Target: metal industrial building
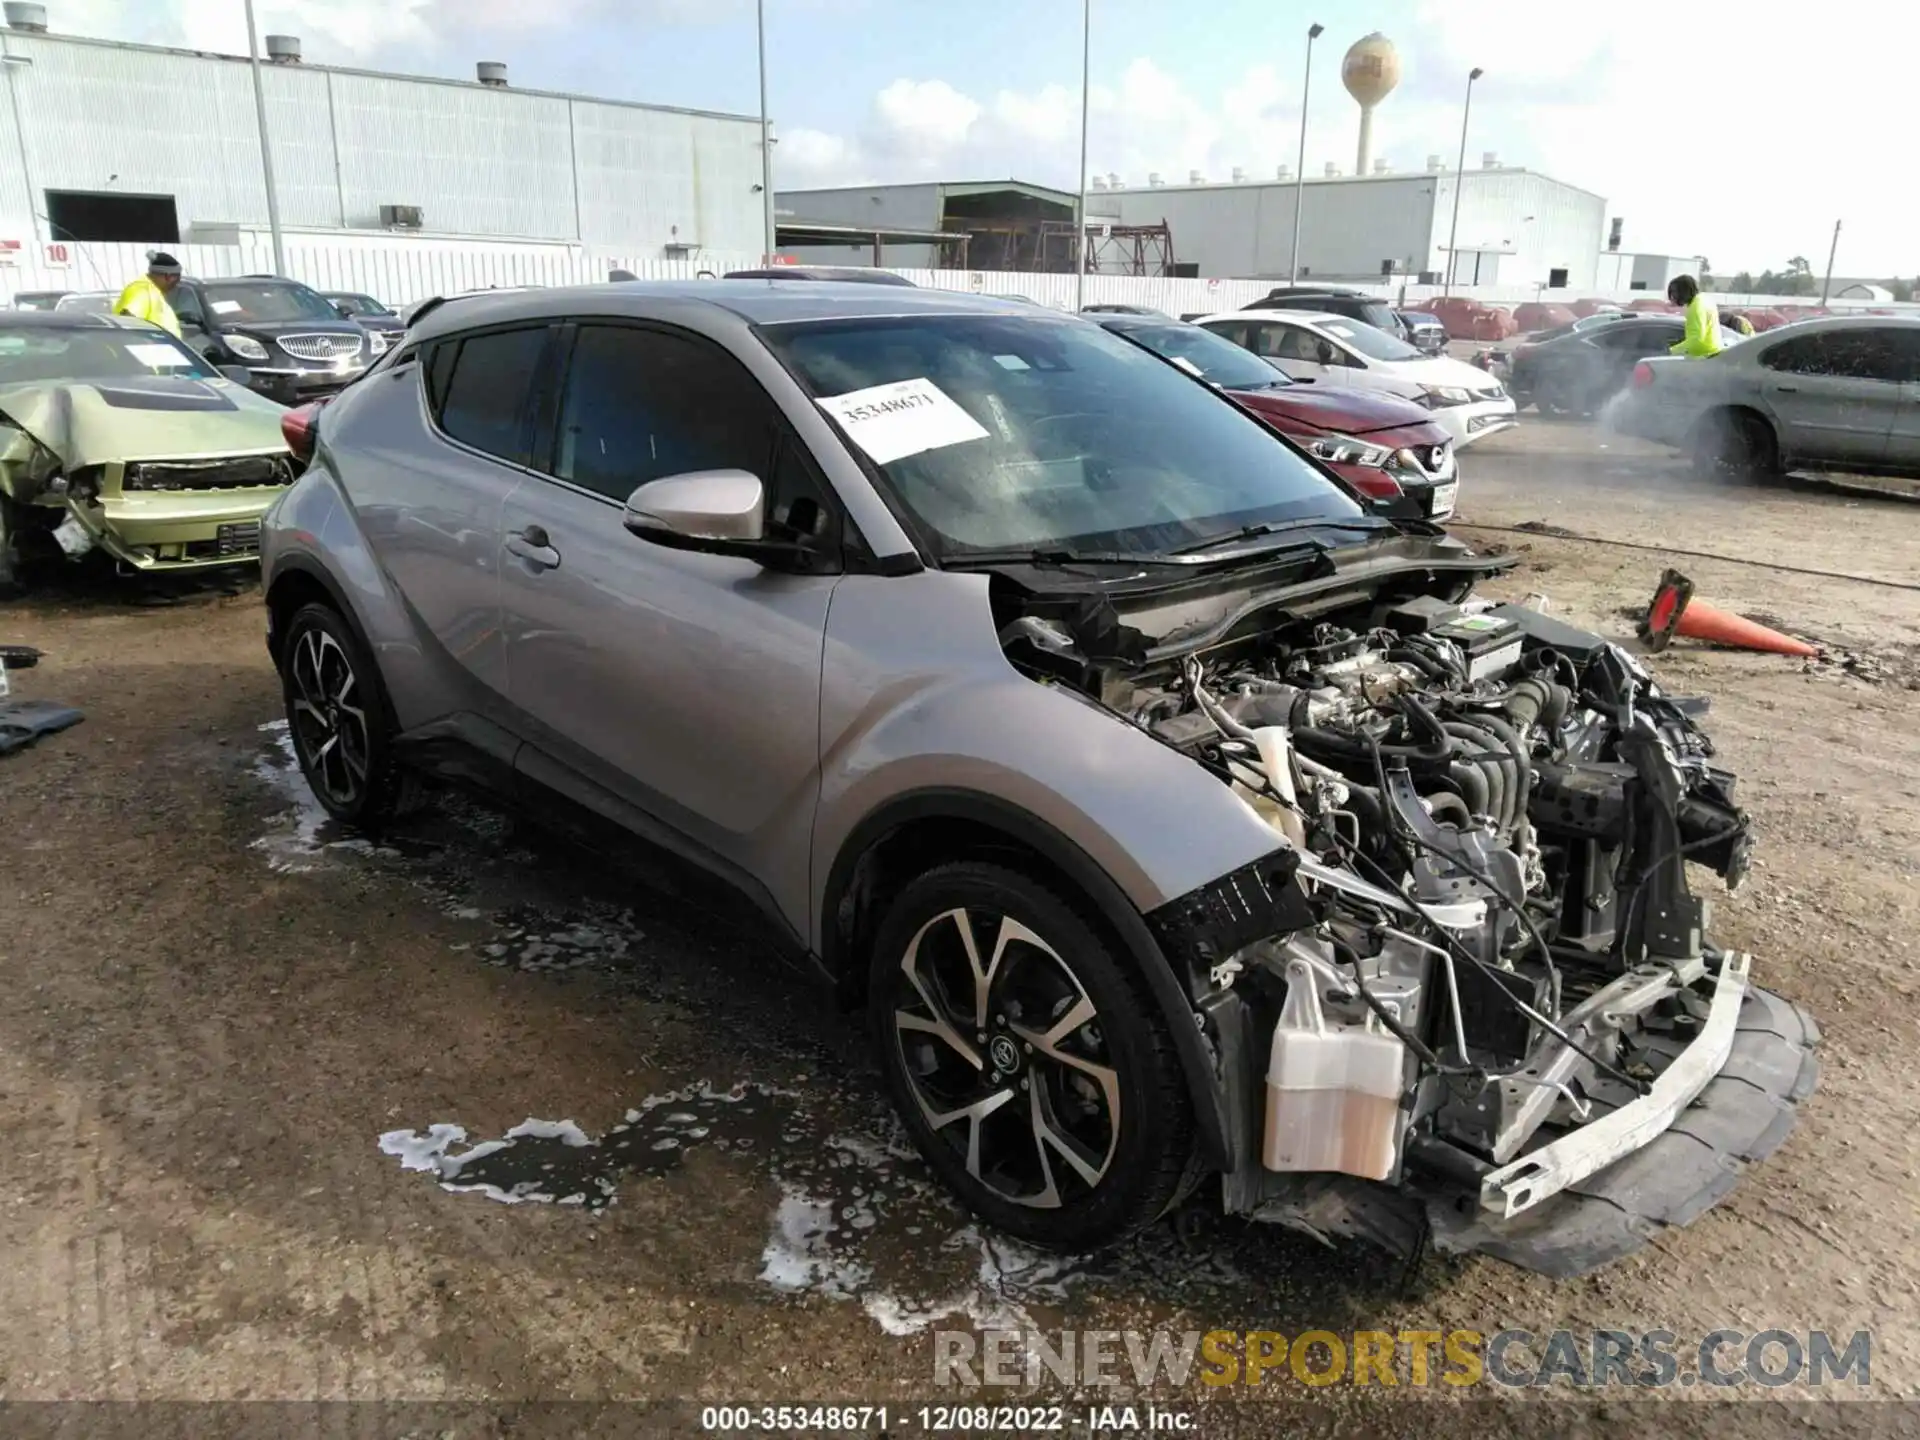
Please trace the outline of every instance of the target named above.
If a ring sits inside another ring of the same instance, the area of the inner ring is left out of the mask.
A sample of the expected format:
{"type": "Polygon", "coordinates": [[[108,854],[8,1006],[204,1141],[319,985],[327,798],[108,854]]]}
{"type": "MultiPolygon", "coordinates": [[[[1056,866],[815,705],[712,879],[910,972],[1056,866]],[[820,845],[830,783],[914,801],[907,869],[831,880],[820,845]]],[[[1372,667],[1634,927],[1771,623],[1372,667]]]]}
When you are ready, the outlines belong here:
{"type": "MultiPolygon", "coordinates": [[[[512,88],[503,65],[480,65],[475,83],[411,77],[300,63],[298,39],[271,35],[262,69],[273,172],[282,225],[290,232],[506,238],[612,247],[665,259],[711,251],[758,254],[763,248],[759,119],[512,88]]],[[[47,33],[43,6],[9,4],[0,53],[7,94],[0,104],[0,222],[7,235],[36,241],[223,242],[237,229],[265,227],[268,201],[248,59],[47,33]]]]}
{"type": "MultiPolygon", "coordinates": [[[[1433,158],[1425,172],[1358,176],[1309,177],[1299,186],[1290,178],[1173,185],[1121,186],[1110,176],[1089,195],[1089,224],[1111,221],[1133,226],[1165,221],[1179,261],[1197,264],[1200,275],[1286,279],[1291,263],[1296,196],[1301,196],[1299,278],[1332,281],[1378,281],[1385,275],[1445,278],[1455,194],[1462,177],[1433,158]]],[[[1591,288],[1608,235],[1604,198],[1527,169],[1504,167],[1489,155],[1480,170],[1467,170],[1460,196],[1454,284],[1591,288]]]]}
{"type": "Polygon", "coordinates": [[[776,193],[776,232],[781,253],[803,261],[830,264],[876,264],[915,269],[1071,270],[1073,221],[1078,201],[1076,194],[1013,180],[977,182],[941,182],[782,191],[776,193]],[[817,244],[827,230],[846,231],[846,240],[837,244],[817,244]]]}
{"type": "MultiPolygon", "coordinates": [[[[1126,187],[1115,177],[1098,177],[1088,198],[1092,273],[1286,279],[1291,263],[1296,195],[1304,193],[1300,239],[1300,278],[1377,283],[1389,269],[1395,277],[1445,276],[1457,176],[1434,159],[1423,173],[1308,178],[1300,187],[1290,178],[1166,184],[1126,187]]],[[[907,267],[1071,271],[1074,194],[1019,181],[890,185],[779,192],[777,208],[783,251],[804,259],[846,264],[873,263],[866,231],[965,233],[970,244],[885,245],[885,264],[907,267]],[[840,247],[799,248],[784,241],[789,226],[825,222],[859,232],[840,247]]],[[[1489,155],[1480,170],[1468,170],[1461,196],[1455,285],[1591,288],[1608,239],[1604,198],[1526,169],[1501,166],[1489,155]]]]}

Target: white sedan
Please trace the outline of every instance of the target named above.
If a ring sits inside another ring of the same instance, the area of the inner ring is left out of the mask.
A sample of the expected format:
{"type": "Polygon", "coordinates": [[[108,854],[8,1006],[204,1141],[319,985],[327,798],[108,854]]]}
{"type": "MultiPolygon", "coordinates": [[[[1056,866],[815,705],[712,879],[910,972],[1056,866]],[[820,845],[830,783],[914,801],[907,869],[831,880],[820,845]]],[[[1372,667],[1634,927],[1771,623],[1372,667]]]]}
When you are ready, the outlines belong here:
{"type": "Polygon", "coordinates": [[[1263,357],[1295,381],[1373,390],[1410,399],[1431,411],[1435,422],[1453,436],[1456,449],[1516,424],[1516,404],[1493,375],[1461,361],[1442,356],[1427,356],[1401,340],[1365,323],[1327,314],[1276,310],[1232,312],[1202,317],[1196,323],[1263,357]]]}

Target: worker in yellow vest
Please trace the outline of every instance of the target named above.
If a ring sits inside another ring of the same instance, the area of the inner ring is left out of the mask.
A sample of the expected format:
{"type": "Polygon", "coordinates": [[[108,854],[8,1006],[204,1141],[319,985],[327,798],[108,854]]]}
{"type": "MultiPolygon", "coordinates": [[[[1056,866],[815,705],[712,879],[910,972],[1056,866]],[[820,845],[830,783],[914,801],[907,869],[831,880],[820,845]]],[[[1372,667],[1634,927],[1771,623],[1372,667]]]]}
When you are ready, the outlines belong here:
{"type": "Polygon", "coordinates": [[[181,325],[167,298],[181,278],[182,268],[177,259],[163,251],[150,252],[147,273],[131,282],[124,288],[113,307],[113,313],[146,320],[165,330],[176,338],[181,336],[181,325]]]}
{"type": "Polygon", "coordinates": [[[1707,357],[1719,354],[1724,347],[1717,307],[1700,288],[1696,279],[1690,275],[1681,275],[1670,282],[1667,291],[1669,302],[1684,308],[1685,324],[1683,339],[1670,347],[1671,354],[1691,357],[1707,357]]]}

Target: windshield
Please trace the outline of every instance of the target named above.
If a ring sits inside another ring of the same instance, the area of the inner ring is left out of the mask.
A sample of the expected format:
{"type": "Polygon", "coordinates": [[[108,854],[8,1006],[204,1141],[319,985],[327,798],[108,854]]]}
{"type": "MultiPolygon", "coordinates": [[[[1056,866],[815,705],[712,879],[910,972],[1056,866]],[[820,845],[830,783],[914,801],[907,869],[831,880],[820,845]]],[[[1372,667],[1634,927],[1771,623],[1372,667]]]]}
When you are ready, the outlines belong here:
{"type": "Polygon", "coordinates": [[[96,329],[0,329],[0,385],[74,379],[123,379],[164,375],[198,379],[214,378],[218,373],[193,351],[156,329],[125,330],[103,327],[96,329]]]}
{"type": "Polygon", "coordinates": [[[1293,383],[1288,377],[1247,350],[1210,331],[1191,325],[1168,323],[1117,327],[1115,332],[1194,373],[1210,383],[1228,389],[1253,390],[1285,387],[1293,383]]]}
{"type": "Polygon", "coordinates": [[[1417,349],[1371,325],[1342,319],[1319,321],[1319,328],[1325,333],[1336,338],[1367,358],[1383,362],[1425,359],[1417,349]]]}
{"type": "Polygon", "coordinates": [[[1238,408],[1133,344],[1085,322],[1022,316],[960,315],[804,322],[766,327],[766,343],[798,375],[880,473],[944,559],[984,551],[1069,549],[1157,556],[1260,524],[1357,518],[1363,511],[1312,465],[1238,408]]]}
{"type": "Polygon", "coordinates": [[[223,281],[205,284],[204,288],[208,310],[222,323],[269,323],[300,320],[339,320],[339,315],[330,302],[309,287],[291,282],[261,281],[223,281]]]}

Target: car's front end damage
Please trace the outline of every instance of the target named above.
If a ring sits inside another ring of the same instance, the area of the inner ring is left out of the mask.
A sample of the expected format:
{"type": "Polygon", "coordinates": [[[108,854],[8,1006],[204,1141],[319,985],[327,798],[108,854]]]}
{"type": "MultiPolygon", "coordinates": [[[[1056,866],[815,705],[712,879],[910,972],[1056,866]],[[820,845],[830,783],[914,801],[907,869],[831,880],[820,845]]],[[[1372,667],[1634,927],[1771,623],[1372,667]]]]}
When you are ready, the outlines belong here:
{"type": "Polygon", "coordinates": [[[1815,1083],[1817,1027],[1801,1008],[1755,985],[1750,957],[1711,942],[1709,903],[1689,886],[1690,863],[1737,887],[1749,867],[1749,824],[1698,720],[1705,704],[1669,696],[1627,650],[1528,608],[1469,600],[1472,580],[1503,568],[1437,536],[1403,536],[1344,549],[1306,548],[1291,567],[1251,564],[1248,576],[1110,586],[1073,600],[1061,578],[1003,582],[995,599],[1007,656],[1032,678],[1073,688],[1210,773],[1273,827],[1274,853],[1146,916],[1189,998],[1212,1063],[1227,1144],[1221,1184],[1225,1210],[1332,1240],[1359,1237],[1398,1251],[1480,1251],[1557,1276],[1589,1271],[1700,1215],[1781,1142],[1815,1083]]]}
{"type": "Polygon", "coordinates": [[[0,387],[0,485],[21,525],[45,532],[72,559],[98,548],[128,571],[196,570],[257,561],[262,515],[295,475],[279,424],[281,408],[228,382],[156,377],[108,382],[61,382],[0,387]]]}

